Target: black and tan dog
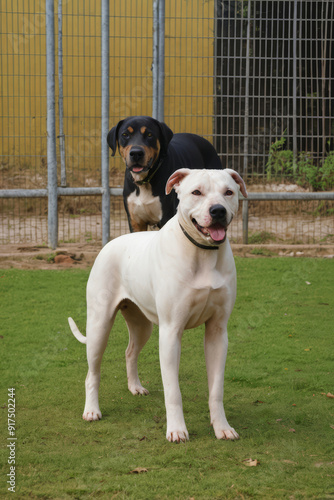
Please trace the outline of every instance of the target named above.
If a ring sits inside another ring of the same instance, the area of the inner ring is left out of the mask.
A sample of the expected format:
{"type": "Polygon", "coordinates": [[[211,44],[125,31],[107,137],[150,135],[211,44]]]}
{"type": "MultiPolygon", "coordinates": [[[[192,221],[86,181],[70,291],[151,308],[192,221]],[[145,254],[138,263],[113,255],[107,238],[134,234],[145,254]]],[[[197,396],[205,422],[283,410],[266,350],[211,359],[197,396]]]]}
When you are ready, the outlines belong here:
{"type": "Polygon", "coordinates": [[[174,191],[167,195],[164,190],[168,179],[176,170],[184,167],[192,169],[223,169],[222,164],[213,146],[205,139],[195,134],[185,133],[173,134],[172,130],[165,124],[147,116],[128,117],[121,121],[108,132],[107,142],[115,155],[118,146],[122,158],[126,165],[123,198],[131,232],[144,231],[150,226],[157,225],[160,229],[176,212],[178,201],[174,191]]]}

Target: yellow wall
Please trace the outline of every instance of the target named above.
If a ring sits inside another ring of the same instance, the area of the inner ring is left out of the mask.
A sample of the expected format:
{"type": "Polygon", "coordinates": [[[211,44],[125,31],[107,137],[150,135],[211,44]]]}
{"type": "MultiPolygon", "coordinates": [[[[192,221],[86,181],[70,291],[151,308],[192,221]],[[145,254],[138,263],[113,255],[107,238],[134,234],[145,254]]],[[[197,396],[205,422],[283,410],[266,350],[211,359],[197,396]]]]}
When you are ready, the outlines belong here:
{"type": "MultiPolygon", "coordinates": [[[[1,163],[14,168],[34,168],[42,174],[45,170],[46,140],[46,67],[45,2],[41,0],[2,0],[1,5],[0,65],[1,77],[0,121],[1,125],[1,163]]],[[[213,99],[213,77],[214,27],[213,22],[214,0],[166,0],[165,122],[176,132],[191,131],[210,137],[212,133],[213,99]]],[[[93,173],[100,168],[101,63],[100,54],[100,3],[95,0],[63,0],[63,45],[64,103],[67,164],[71,181],[81,183],[77,170],[93,173]]],[[[116,0],[110,2],[110,127],[126,116],[140,114],[152,115],[152,88],[153,0],[116,0]]],[[[112,160],[111,166],[120,166],[119,160],[112,160]]],[[[57,16],[54,28],[57,34],[57,16]]]]}

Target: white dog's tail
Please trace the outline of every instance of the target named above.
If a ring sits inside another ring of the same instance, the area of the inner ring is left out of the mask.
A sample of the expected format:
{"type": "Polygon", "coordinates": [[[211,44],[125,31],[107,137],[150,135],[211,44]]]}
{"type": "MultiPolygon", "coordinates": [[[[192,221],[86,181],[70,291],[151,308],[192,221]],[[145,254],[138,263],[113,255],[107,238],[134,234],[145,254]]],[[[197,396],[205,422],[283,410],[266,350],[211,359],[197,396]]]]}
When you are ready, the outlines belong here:
{"type": "Polygon", "coordinates": [[[80,343],[86,344],[86,337],[82,335],[73,319],[70,317],[69,316],[68,321],[69,325],[73,334],[80,343]]]}

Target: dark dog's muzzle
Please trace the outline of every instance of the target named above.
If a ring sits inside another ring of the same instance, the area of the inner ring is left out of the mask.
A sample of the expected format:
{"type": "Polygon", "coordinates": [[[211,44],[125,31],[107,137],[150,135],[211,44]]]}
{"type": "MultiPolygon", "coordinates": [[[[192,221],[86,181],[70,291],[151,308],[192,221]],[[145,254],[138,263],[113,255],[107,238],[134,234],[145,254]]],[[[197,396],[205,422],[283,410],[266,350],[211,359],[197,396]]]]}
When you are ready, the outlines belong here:
{"type": "Polygon", "coordinates": [[[134,147],[130,149],[129,158],[133,164],[138,163],[144,159],[145,153],[144,149],[139,147],[134,147]]]}
{"type": "Polygon", "coordinates": [[[138,146],[135,146],[130,149],[126,163],[128,169],[134,173],[140,173],[148,171],[151,165],[150,164],[146,164],[145,151],[144,149],[138,146]]]}

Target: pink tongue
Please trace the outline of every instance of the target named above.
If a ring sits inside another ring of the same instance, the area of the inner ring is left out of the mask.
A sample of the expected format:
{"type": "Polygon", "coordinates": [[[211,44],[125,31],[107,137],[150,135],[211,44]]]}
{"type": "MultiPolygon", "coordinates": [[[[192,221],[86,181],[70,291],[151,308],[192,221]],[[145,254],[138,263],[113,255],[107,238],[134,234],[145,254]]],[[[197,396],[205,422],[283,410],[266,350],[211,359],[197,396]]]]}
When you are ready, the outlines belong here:
{"type": "Polygon", "coordinates": [[[133,172],[138,173],[142,171],[144,169],[141,167],[134,167],[133,170],[133,172]]]}
{"type": "Polygon", "coordinates": [[[215,241],[221,241],[225,238],[226,232],[224,228],[219,224],[215,224],[207,228],[210,234],[211,238],[215,241]]]}

